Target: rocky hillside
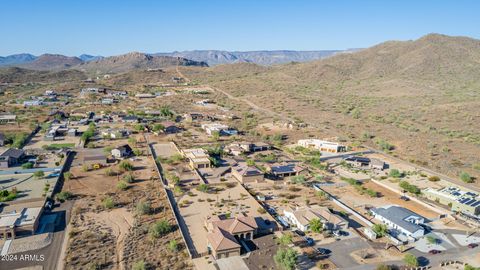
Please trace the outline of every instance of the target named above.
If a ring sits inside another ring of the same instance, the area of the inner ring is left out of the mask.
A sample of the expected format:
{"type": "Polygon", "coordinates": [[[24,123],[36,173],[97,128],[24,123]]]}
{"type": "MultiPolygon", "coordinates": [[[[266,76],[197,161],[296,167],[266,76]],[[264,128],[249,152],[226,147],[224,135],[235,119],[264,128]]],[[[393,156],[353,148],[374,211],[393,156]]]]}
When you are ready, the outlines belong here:
{"type": "Polygon", "coordinates": [[[243,100],[250,102],[296,121],[305,122],[321,131],[320,137],[341,136],[346,140],[381,148],[382,140],[394,145],[394,154],[408,160],[443,172],[455,177],[463,170],[480,178],[480,172],[474,164],[480,164],[478,155],[480,149],[480,41],[465,37],[454,37],[436,34],[430,34],[416,40],[406,41],[390,41],[354,53],[337,55],[320,60],[306,63],[291,63],[264,69],[255,66],[235,65],[221,65],[209,68],[204,73],[186,68],[183,74],[197,81],[207,83],[243,100]]]}
{"type": "Polygon", "coordinates": [[[297,65],[293,68],[289,67],[283,70],[305,78],[326,80],[365,79],[402,79],[417,81],[431,80],[436,81],[448,79],[458,81],[477,79],[480,72],[480,41],[465,37],[452,37],[436,34],[431,34],[414,41],[389,41],[355,53],[338,55],[321,61],[316,61],[302,65],[297,65]]]}
{"type": "Polygon", "coordinates": [[[98,59],[83,63],[75,68],[78,69],[90,72],[111,73],[121,73],[136,69],[150,69],[163,68],[173,66],[199,66],[203,67],[208,65],[206,63],[195,61],[180,57],[158,56],[154,56],[147,54],[134,52],[126,54],[98,59]]]}
{"type": "Polygon", "coordinates": [[[62,55],[56,54],[43,54],[34,60],[30,62],[22,64],[16,65],[19,67],[35,70],[58,70],[67,69],[77,65],[84,62],[80,58],[76,57],[70,57],[62,55]]]}
{"type": "Polygon", "coordinates": [[[87,77],[83,72],[75,70],[48,71],[38,71],[27,69],[19,68],[17,67],[1,68],[0,71],[0,83],[19,83],[40,82],[49,83],[62,82],[76,80],[85,80],[87,77]]]}

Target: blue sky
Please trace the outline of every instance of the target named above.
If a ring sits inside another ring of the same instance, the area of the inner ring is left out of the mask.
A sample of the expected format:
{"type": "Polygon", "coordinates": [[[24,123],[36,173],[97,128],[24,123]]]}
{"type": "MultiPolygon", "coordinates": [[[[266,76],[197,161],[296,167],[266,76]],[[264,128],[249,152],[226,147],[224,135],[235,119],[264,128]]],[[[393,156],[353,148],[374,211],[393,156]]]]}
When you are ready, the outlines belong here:
{"type": "Polygon", "coordinates": [[[280,49],[303,50],[315,50],[357,48],[367,47],[388,40],[403,40],[414,39],[431,32],[480,38],[480,1],[456,1],[428,0],[418,1],[370,0],[358,1],[270,0],[235,0],[213,1],[203,0],[125,1],[89,0],[67,1],[39,0],[35,1],[11,0],[1,0],[0,5],[0,55],[28,52],[38,55],[44,53],[59,53],[67,55],[78,55],[84,53],[108,56],[132,51],[151,52],[163,52],[200,49],[239,50],[273,50],[280,49]]]}

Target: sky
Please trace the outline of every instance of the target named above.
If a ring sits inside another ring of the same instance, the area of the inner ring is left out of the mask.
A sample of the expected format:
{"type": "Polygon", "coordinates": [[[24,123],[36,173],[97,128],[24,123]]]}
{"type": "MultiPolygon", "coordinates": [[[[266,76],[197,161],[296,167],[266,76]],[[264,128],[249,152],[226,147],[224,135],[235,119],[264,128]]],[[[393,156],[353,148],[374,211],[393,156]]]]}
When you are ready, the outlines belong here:
{"type": "Polygon", "coordinates": [[[480,1],[454,0],[405,0],[401,1],[387,0],[338,1],[306,0],[227,0],[222,1],[206,0],[163,0],[153,1],[139,0],[135,1],[81,0],[76,1],[58,0],[0,0],[0,56],[18,53],[31,53],[35,55],[46,53],[57,53],[71,56],[83,54],[110,56],[135,51],[147,53],[211,49],[236,51],[267,50],[320,50],[358,48],[365,48],[389,40],[406,40],[415,39],[429,33],[466,36],[480,39],[480,1]]]}

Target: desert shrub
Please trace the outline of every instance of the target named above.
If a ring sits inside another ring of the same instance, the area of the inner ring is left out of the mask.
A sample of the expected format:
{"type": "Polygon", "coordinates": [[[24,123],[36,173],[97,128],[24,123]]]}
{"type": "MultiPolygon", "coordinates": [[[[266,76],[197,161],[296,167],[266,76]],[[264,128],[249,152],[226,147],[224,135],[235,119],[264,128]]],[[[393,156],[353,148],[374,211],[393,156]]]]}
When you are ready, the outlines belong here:
{"type": "Polygon", "coordinates": [[[266,212],[266,211],[263,207],[259,207],[257,210],[257,212],[261,214],[265,214],[266,212]]]}
{"type": "Polygon", "coordinates": [[[34,172],[33,176],[37,179],[43,178],[45,175],[46,174],[42,171],[38,171],[34,172]]]}
{"type": "Polygon", "coordinates": [[[437,176],[431,176],[427,178],[429,179],[428,180],[432,182],[436,182],[440,181],[440,178],[437,176]]]}
{"type": "Polygon", "coordinates": [[[135,179],[134,175],[129,173],[130,174],[127,174],[123,176],[123,180],[128,183],[132,183],[136,180],[135,179]]]}
{"type": "Polygon", "coordinates": [[[114,170],[110,168],[107,168],[104,173],[106,177],[107,176],[115,176],[115,174],[116,174],[114,170]]]}
{"type": "Polygon", "coordinates": [[[206,184],[200,184],[197,188],[197,190],[202,192],[207,193],[209,190],[209,186],[206,184]]]}
{"type": "Polygon", "coordinates": [[[120,162],[119,166],[122,171],[132,171],[134,168],[134,166],[129,162],[125,160],[124,160],[120,162]]]}
{"type": "Polygon", "coordinates": [[[125,190],[128,188],[128,184],[125,181],[121,180],[123,181],[119,181],[116,186],[119,190],[125,190]]]}
{"type": "Polygon", "coordinates": [[[391,169],[389,173],[389,176],[392,177],[396,178],[400,178],[404,176],[403,172],[402,174],[398,169],[391,169]]]}
{"type": "Polygon", "coordinates": [[[135,262],[132,267],[132,270],[144,270],[148,269],[146,267],[146,262],[145,264],[144,260],[140,260],[140,261],[135,262]]]}
{"type": "Polygon", "coordinates": [[[294,176],[291,178],[291,182],[295,184],[304,184],[306,181],[305,176],[301,175],[297,175],[299,176],[294,176]]]}
{"type": "Polygon", "coordinates": [[[375,143],[384,151],[390,151],[394,149],[394,146],[385,140],[380,138],[375,141],[375,143]]]}
{"type": "Polygon", "coordinates": [[[140,201],[142,202],[137,203],[136,208],[135,206],[137,214],[143,215],[150,214],[152,210],[151,208],[151,204],[150,203],[145,201],[140,201]]]}
{"type": "Polygon", "coordinates": [[[159,221],[158,221],[151,225],[149,232],[150,236],[154,238],[157,238],[161,236],[165,235],[171,231],[172,229],[172,227],[167,220],[163,219],[159,221]]]}
{"type": "Polygon", "coordinates": [[[56,199],[62,202],[66,200],[69,200],[73,195],[73,194],[67,191],[63,191],[56,194],[56,199]]]}
{"type": "Polygon", "coordinates": [[[115,205],[115,203],[112,197],[109,197],[105,198],[102,202],[103,206],[107,209],[112,209],[115,205]]]}
{"type": "Polygon", "coordinates": [[[176,240],[174,239],[172,240],[170,240],[168,246],[169,250],[173,252],[179,251],[178,250],[178,244],[176,240]]]}
{"type": "Polygon", "coordinates": [[[70,172],[65,172],[63,175],[64,179],[67,181],[69,181],[72,177],[73,179],[73,174],[70,172]]]}

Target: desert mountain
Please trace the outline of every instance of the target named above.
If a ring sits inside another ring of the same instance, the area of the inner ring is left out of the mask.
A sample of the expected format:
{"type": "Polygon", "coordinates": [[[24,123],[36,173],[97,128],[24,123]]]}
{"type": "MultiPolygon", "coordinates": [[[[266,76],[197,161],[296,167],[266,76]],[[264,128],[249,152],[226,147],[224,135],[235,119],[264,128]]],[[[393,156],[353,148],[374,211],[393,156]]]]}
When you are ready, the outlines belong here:
{"type": "Polygon", "coordinates": [[[17,54],[6,56],[4,57],[0,56],[0,68],[1,66],[5,66],[16,65],[34,61],[37,57],[33,55],[24,53],[25,54],[17,54]]]}
{"type": "Polygon", "coordinates": [[[56,54],[43,54],[34,60],[23,64],[17,65],[16,66],[28,69],[39,70],[58,70],[67,69],[77,65],[83,62],[82,60],[77,57],[70,57],[62,55],[56,54]]]}
{"type": "Polygon", "coordinates": [[[453,37],[436,34],[429,34],[417,40],[411,41],[389,41],[355,53],[337,55],[323,60],[291,66],[285,66],[283,70],[305,79],[322,80],[371,79],[379,80],[400,79],[418,82],[428,80],[436,81],[447,80],[463,81],[478,80],[480,73],[480,40],[464,37],[453,37]]]}
{"type": "Polygon", "coordinates": [[[102,59],[105,57],[101,56],[97,56],[85,54],[80,55],[79,57],[82,61],[87,62],[89,61],[102,59]]]}
{"type": "Polygon", "coordinates": [[[160,56],[154,56],[147,54],[136,52],[99,59],[83,63],[75,68],[91,72],[114,73],[126,72],[135,69],[148,69],[163,68],[171,66],[207,66],[206,62],[199,62],[180,57],[160,56]]]}
{"type": "Polygon", "coordinates": [[[192,51],[187,51],[167,53],[158,53],[153,55],[181,57],[198,61],[202,61],[207,63],[211,66],[221,64],[228,64],[242,62],[248,62],[263,65],[271,65],[292,62],[304,62],[317,60],[343,52],[355,51],[353,50],[343,51],[339,50],[302,51],[281,50],[273,51],[232,51],[234,52],[215,50],[196,50],[192,51]]]}
{"type": "Polygon", "coordinates": [[[416,40],[404,41],[389,41],[354,53],[342,54],[306,63],[291,63],[262,69],[252,64],[220,65],[206,69],[203,73],[187,69],[183,72],[187,77],[216,87],[236,97],[294,120],[304,122],[324,130],[324,136],[348,136],[348,140],[357,140],[380,149],[385,141],[394,145],[397,154],[419,164],[426,165],[451,175],[458,175],[460,171],[467,171],[473,174],[472,165],[477,163],[480,150],[480,47],[480,40],[464,37],[454,37],[436,34],[430,34],[416,40]]]}

